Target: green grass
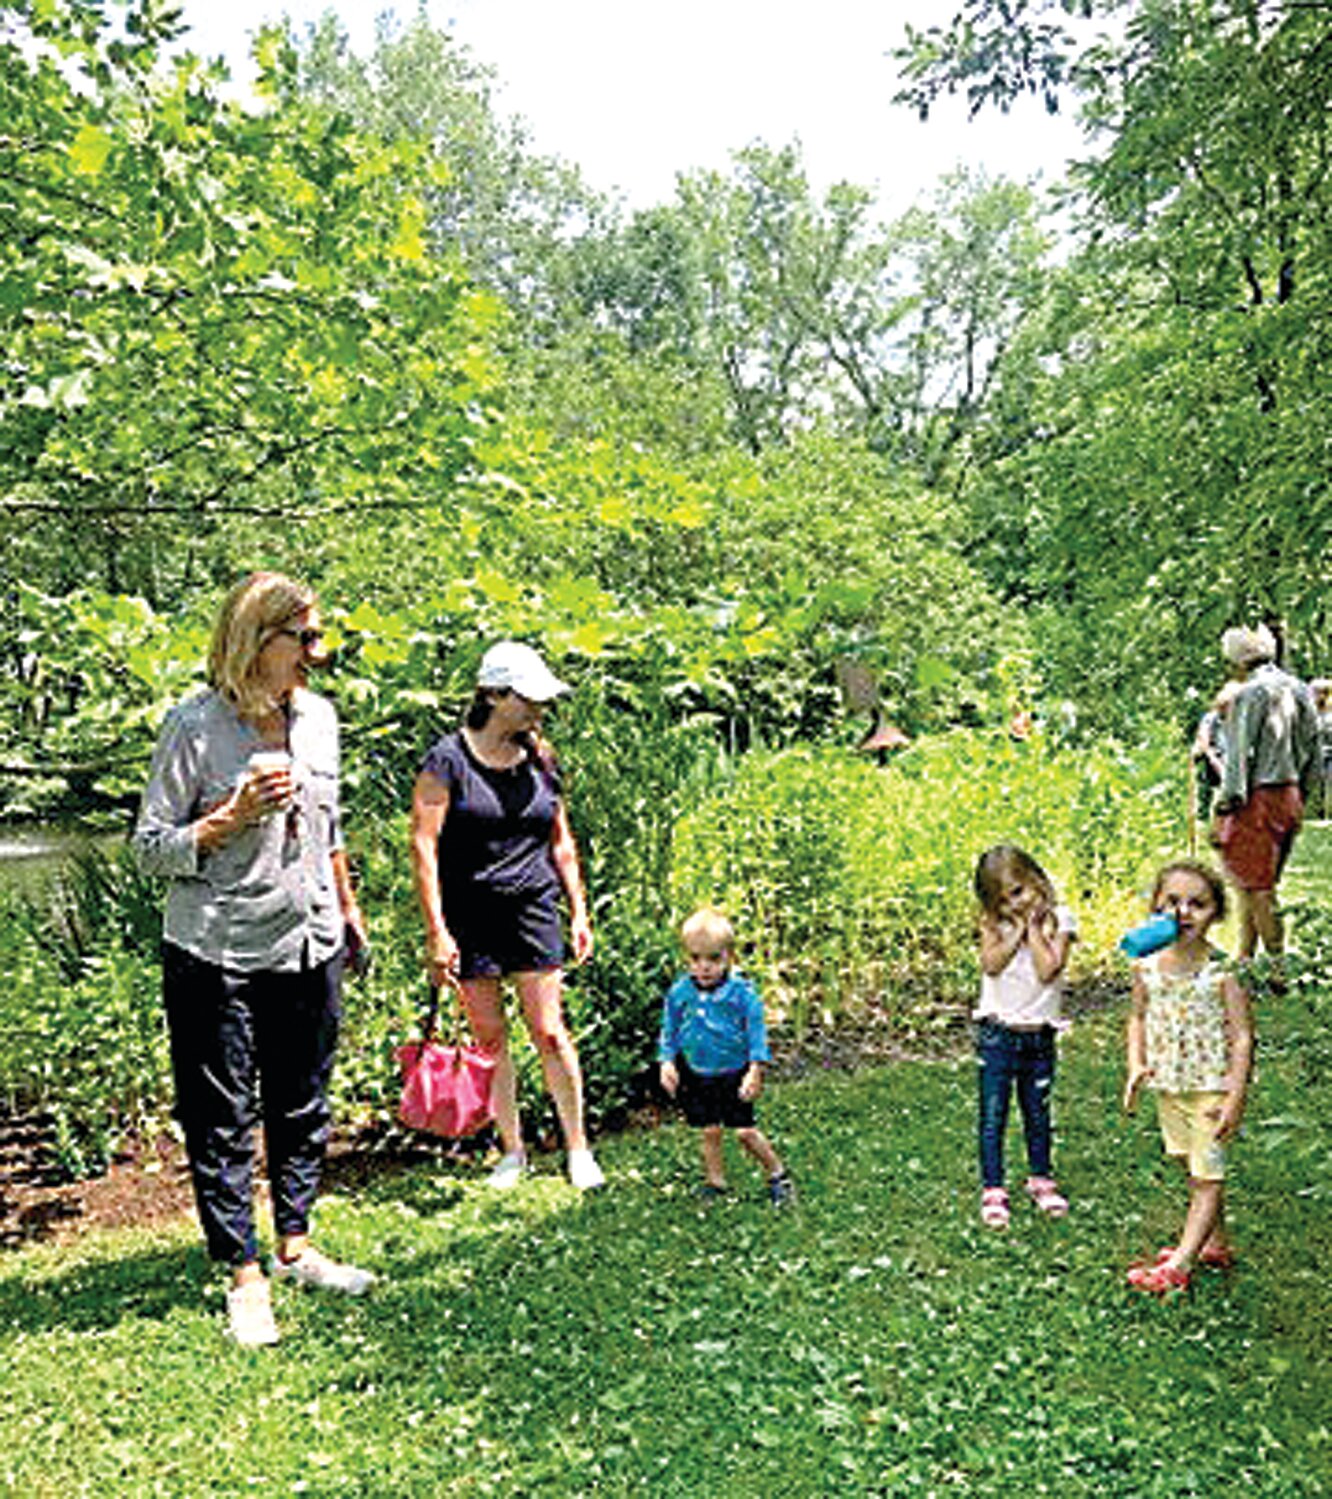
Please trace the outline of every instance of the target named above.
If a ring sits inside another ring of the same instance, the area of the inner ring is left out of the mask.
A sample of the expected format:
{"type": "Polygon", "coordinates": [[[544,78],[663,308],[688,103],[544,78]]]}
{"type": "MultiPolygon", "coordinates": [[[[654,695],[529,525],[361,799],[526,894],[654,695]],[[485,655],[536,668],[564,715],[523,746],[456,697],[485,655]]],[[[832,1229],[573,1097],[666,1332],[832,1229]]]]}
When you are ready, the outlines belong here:
{"type": "Polygon", "coordinates": [[[1172,1236],[1184,1190],[1162,1161],[1149,1112],[1127,1121],[1118,1111],[1120,1016],[1081,1020],[1063,1047],[1059,1088],[1059,1167],[1075,1211],[1056,1225],[1021,1207],[1007,1236],[981,1229],[976,1219],[971,1061],[909,1063],[848,1077],[828,1073],[771,1090],[763,1118],[800,1182],[801,1204],[787,1215],[767,1208],[745,1163],[732,1158],[736,1196],[713,1206],[696,1203],[694,1140],[681,1125],[603,1141],[611,1188],[581,1201],[548,1166],[514,1194],[493,1196],[467,1169],[440,1164],[384,1175],[354,1197],[324,1198],[317,1225],[326,1247],[380,1270],[384,1283],[359,1303],[278,1287],[281,1346],[242,1352],[221,1340],[221,1291],[185,1223],[171,1233],[108,1232],[67,1248],[23,1250],[0,1261],[0,1325],[7,1407],[0,1487],[16,1495],[594,1495],[1058,1494],[1062,1496],[1317,1495],[1332,1492],[1332,1285],[1324,1272],[1332,1253],[1332,1047],[1311,999],[1297,994],[1260,1018],[1264,1053],[1245,1136],[1235,1153],[1231,1203],[1243,1265],[1230,1277],[1206,1274],[1189,1296],[1161,1305],[1124,1289],[1124,1265],[1172,1236]]]}
{"type": "Polygon", "coordinates": [[[1332,821],[1311,821],[1306,824],[1295,842],[1290,864],[1282,884],[1282,896],[1287,903],[1313,902],[1332,909],[1332,821]]]}

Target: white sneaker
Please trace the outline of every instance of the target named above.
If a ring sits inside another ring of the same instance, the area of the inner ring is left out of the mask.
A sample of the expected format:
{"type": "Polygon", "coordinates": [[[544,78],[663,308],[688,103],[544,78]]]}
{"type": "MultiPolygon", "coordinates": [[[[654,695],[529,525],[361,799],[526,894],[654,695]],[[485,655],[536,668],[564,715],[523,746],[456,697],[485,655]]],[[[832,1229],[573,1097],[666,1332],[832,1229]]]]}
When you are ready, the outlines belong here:
{"type": "Polygon", "coordinates": [[[307,1246],[295,1260],[288,1262],[277,1259],[274,1263],[273,1273],[276,1278],[295,1281],[299,1285],[320,1289],[332,1290],[355,1296],[363,1294],[373,1285],[375,1278],[371,1272],[330,1259],[312,1246],[307,1246]]]}
{"type": "Polygon", "coordinates": [[[269,1286],[267,1279],[256,1279],[232,1288],[227,1292],[226,1300],[228,1324],[226,1333],[240,1346],[260,1346],[276,1344],[280,1338],[273,1314],[269,1286]]]}
{"type": "Polygon", "coordinates": [[[568,1152],[568,1171],[571,1184],[580,1190],[591,1190],[603,1186],[605,1182],[604,1174],[588,1148],[568,1152]]]}
{"type": "Polygon", "coordinates": [[[525,1154],[521,1152],[505,1153],[492,1171],[488,1180],[491,1187],[500,1190],[507,1190],[516,1186],[526,1171],[527,1165],[525,1154]]]}

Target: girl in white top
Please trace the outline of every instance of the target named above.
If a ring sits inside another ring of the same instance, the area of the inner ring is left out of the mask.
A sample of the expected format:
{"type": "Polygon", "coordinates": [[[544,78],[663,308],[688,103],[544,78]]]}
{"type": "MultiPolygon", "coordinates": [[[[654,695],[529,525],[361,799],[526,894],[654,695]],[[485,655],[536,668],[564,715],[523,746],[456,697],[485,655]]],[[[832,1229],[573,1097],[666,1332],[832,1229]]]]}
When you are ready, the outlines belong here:
{"type": "Polygon", "coordinates": [[[1003,1147],[1011,1095],[1016,1091],[1023,1120],[1029,1167],[1025,1191],[1040,1211],[1055,1218],[1066,1213],[1069,1205],[1052,1178],[1050,1098],[1055,1068],[1055,1035],[1062,1026],[1060,1014],[1061,978],[1077,926],[1070,909],[1057,903],[1053,884],[1041,866],[1020,848],[1004,844],[989,848],[978,860],[974,884],[979,906],[978,925],[982,993],[976,1011],[979,1078],[979,1151],[982,1182],[981,1219],[988,1227],[1005,1228],[1009,1221],[1009,1199],[1004,1183],[1003,1147]]]}
{"type": "Polygon", "coordinates": [[[1176,916],[1179,931],[1174,943],[1134,964],[1131,1011],[1127,1031],[1126,1109],[1131,1110],[1143,1085],[1155,1089],[1165,1151],[1187,1164],[1190,1202],[1179,1242],[1160,1251],[1153,1263],[1131,1267],[1128,1282],[1137,1289],[1159,1294],[1186,1287],[1196,1262],[1224,1268],[1233,1260],[1224,1229],[1224,1144],[1236,1133],[1243,1113],[1253,1053],[1253,1025],[1248,997],[1220,953],[1208,943],[1208,931],[1225,912],[1225,887],[1216,871],[1190,859],[1168,864],[1157,878],[1151,908],[1176,916]]]}

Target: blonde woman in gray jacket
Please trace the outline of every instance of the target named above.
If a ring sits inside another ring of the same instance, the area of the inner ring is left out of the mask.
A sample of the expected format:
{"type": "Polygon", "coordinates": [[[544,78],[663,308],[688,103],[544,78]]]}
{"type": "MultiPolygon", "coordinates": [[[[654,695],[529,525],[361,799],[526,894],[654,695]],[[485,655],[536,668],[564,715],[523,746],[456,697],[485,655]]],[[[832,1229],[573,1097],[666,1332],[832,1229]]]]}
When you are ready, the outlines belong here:
{"type": "Polygon", "coordinates": [[[329,1132],[328,1086],[339,1027],[341,974],[346,943],[365,944],[365,927],[352,887],[340,826],[338,725],[332,705],[306,687],[309,668],[319,657],[323,631],[313,591],[277,573],[256,573],[231,590],[217,619],[209,659],[209,688],[171,710],[160,734],[133,841],[142,868],[169,879],[163,942],[164,994],[179,1120],[184,1132],[196,1201],[210,1257],[231,1267],[227,1331],[241,1345],[277,1342],[269,1282],[260,1260],[252,1203],[255,1124],[263,1120],[276,1238],[275,1277],[356,1295],[371,1285],[370,1273],[329,1259],[311,1244],[308,1231],[329,1132]]]}

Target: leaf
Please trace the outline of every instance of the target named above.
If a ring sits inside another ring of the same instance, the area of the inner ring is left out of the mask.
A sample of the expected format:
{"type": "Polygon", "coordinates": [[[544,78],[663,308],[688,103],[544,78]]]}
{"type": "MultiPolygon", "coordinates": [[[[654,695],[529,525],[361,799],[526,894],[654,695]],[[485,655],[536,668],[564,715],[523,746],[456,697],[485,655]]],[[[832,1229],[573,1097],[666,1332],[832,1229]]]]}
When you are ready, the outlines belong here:
{"type": "Polygon", "coordinates": [[[78,131],[67,150],[75,171],[84,176],[97,176],[102,172],[113,146],[113,139],[106,131],[95,125],[84,123],[78,131]]]}
{"type": "Polygon", "coordinates": [[[917,660],[915,668],[915,678],[917,686],[926,691],[947,686],[954,680],[956,673],[949,663],[936,657],[922,656],[917,660]]]}
{"type": "Polygon", "coordinates": [[[614,629],[599,621],[588,621],[578,626],[569,636],[569,642],[573,649],[594,657],[600,654],[608,643],[614,639],[616,634],[614,629]]]}

